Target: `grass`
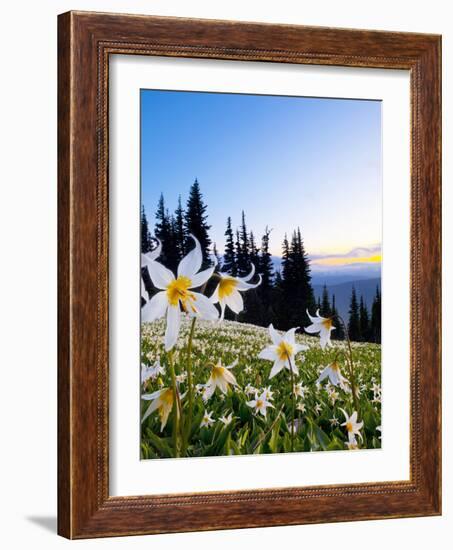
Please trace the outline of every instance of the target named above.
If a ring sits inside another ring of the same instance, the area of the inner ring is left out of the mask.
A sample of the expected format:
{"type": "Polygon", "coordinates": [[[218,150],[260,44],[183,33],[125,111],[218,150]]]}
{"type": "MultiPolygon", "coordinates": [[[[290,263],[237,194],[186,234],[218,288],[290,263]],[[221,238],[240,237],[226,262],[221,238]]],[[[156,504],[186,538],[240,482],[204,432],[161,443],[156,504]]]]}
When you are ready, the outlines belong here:
{"type": "MultiPolygon", "coordinates": [[[[289,371],[285,369],[272,379],[268,379],[272,363],[258,358],[259,352],[271,343],[267,329],[232,321],[217,323],[197,320],[192,351],[192,367],[195,390],[192,421],[186,455],[195,457],[290,452],[292,427],[294,421],[294,452],[345,450],[348,437],[345,427],[340,425],[344,422],[343,408],[350,416],[354,410],[352,394],[326,382],[316,385],[320,371],[337,357],[344,376],[347,372],[345,365],[347,350],[346,343],[332,340],[333,346],[324,351],[319,347],[319,338],[297,334],[297,341],[309,346],[308,350],[297,355],[295,360],[300,374],[294,378],[299,390],[295,402],[296,417],[292,417],[293,401],[289,371]],[[209,363],[217,363],[220,358],[225,366],[237,361],[232,371],[239,385],[224,395],[218,389],[206,403],[202,399],[203,387],[210,375],[209,363]],[[246,404],[266,388],[271,390],[273,408],[267,409],[266,418],[246,404]],[[213,425],[200,427],[205,412],[212,413],[213,425]],[[219,419],[232,413],[231,423],[225,424],[219,419]]],[[[352,342],[352,349],[358,389],[359,419],[364,425],[360,432],[363,438],[358,440],[359,448],[381,448],[380,433],[376,428],[381,426],[380,381],[381,371],[381,345],[352,342]]],[[[142,325],[142,363],[152,365],[159,359],[166,372],[158,377],[147,381],[141,388],[142,394],[153,392],[164,387],[171,387],[168,359],[163,347],[165,324],[163,320],[142,325]]],[[[143,459],[175,457],[173,441],[174,415],[172,411],[163,432],[158,411],[149,415],[142,424],[141,437],[141,455],[143,459]]],[[[179,380],[183,418],[187,417],[188,401],[187,397],[186,348],[190,325],[188,320],[183,320],[179,338],[173,357],[176,374],[179,380]]],[[[142,416],[150,405],[150,401],[141,400],[142,416]]]]}

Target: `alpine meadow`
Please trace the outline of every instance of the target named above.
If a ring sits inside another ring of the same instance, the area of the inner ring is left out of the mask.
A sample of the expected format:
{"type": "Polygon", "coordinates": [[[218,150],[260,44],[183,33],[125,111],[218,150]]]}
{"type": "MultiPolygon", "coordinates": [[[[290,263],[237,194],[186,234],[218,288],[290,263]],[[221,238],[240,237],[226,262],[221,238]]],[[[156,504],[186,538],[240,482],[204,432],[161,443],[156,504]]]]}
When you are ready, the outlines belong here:
{"type": "Polygon", "coordinates": [[[381,178],[381,105],[379,101],[156,90],[141,90],[141,297],[141,349],[140,382],[141,431],[140,452],[142,459],[220,456],[319,451],[352,451],[381,448],[381,178]]]}

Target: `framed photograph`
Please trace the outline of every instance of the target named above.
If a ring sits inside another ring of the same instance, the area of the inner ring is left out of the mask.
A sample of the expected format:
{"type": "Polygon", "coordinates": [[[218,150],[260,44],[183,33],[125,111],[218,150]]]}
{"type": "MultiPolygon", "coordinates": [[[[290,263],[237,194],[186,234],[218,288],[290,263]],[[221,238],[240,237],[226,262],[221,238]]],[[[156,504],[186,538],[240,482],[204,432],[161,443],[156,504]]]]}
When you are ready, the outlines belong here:
{"type": "Polygon", "coordinates": [[[441,129],[440,37],[432,35],[79,12],[59,15],[59,310],[58,531],[67,538],[81,538],[433,515],[441,514],[441,247],[441,129]]]}

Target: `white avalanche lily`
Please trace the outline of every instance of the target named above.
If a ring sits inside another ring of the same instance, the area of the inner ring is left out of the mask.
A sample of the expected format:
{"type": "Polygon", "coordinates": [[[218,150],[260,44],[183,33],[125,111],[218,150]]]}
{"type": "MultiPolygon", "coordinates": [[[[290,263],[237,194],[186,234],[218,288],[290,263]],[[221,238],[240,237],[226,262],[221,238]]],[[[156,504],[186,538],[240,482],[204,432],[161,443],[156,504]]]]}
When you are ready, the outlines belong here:
{"type": "Polygon", "coordinates": [[[346,378],[341,374],[339,364],[335,361],[330,365],[329,365],[323,369],[315,384],[318,384],[327,378],[333,386],[337,386],[345,391],[349,391],[348,383],[346,378]]]}
{"type": "Polygon", "coordinates": [[[274,364],[269,375],[269,379],[273,378],[279,372],[284,368],[291,370],[298,376],[298,369],[295,363],[295,355],[301,351],[307,350],[308,346],[302,345],[295,342],[295,332],[298,327],[293,328],[289,330],[281,336],[274,328],[271,323],[269,326],[269,332],[272,342],[272,344],[261,351],[258,357],[265,360],[274,361],[274,364]]]}
{"type": "Polygon", "coordinates": [[[221,422],[226,426],[227,426],[231,423],[233,419],[233,415],[231,411],[228,416],[223,415],[223,416],[219,418],[220,422],[221,422]]]}
{"type": "Polygon", "coordinates": [[[357,411],[354,411],[350,418],[344,409],[340,409],[343,413],[345,417],[345,422],[340,425],[345,427],[348,433],[348,438],[350,443],[354,442],[356,438],[355,437],[357,434],[362,440],[362,436],[360,430],[363,426],[363,421],[359,423],[357,421],[357,411]]]}
{"type": "Polygon", "coordinates": [[[157,360],[154,365],[150,366],[143,364],[141,366],[141,380],[142,384],[143,384],[150,379],[154,379],[161,375],[165,374],[165,369],[161,365],[159,360],[157,360]]]}
{"type": "MultiPolygon", "coordinates": [[[[162,244],[160,240],[156,238],[158,245],[153,251],[143,254],[141,254],[141,261],[142,267],[148,266],[152,262],[154,261],[160,256],[162,248],[162,244]]],[[[148,301],[149,297],[145,287],[143,277],[141,277],[141,297],[146,301],[148,301]]]]}
{"type": "Polygon", "coordinates": [[[258,396],[253,400],[246,402],[248,406],[255,409],[255,414],[261,413],[262,417],[266,417],[267,408],[275,408],[266,398],[266,392],[263,392],[258,398],[258,396]]]}
{"type": "Polygon", "coordinates": [[[255,267],[252,263],[252,268],[249,274],[245,277],[233,277],[232,275],[225,273],[219,273],[220,280],[215,290],[210,299],[213,304],[218,303],[220,304],[221,311],[220,320],[223,320],[226,307],[227,306],[236,314],[240,313],[243,309],[244,306],[242,297],[240,293],[252,289],[256,288],[260,285],[262,280],[261,275],[259,275],[259,280],[255,285],[248,282],[255,275],[255,267]]]}
{"type": "Polygon", "coordinates": [[[351,439],[346,442],[345,441],[345,445],[348,449],[349,450],[358,450],[358,445],[357,441],[355,437],[352,437],[351,439]]]}
{"type": "Polygon", "coordinates": [[[319,315],[319,309],[318,309],[315,317],[312,317],[308,311],[306,311],[309,318],[312,324],[304,329],[306,332],[311,334],[318,333],[320,334],[320,345],[323,350],[327,345],[331,345],[330,337],[331,331],[335,329],[331,318],[325,318],[319,315]]]}
{"type": "Polygon", "coordinates": [[[219,312],[206,296],[191,289],[200,287],[206,283],[212,275],[215,268],[215,265],[199,273],[203,258],[200,244],[196,237],[189,235],[195,241],[195,248],[188,253],[179,263],[176,278],[172,272],[157,261],[153,261],[147,264],[149,273],[154,286],[159,290],[142,309],[142,322],[151,322],[160,318],[166,314],[167,322],[165,336],[165,348],[167,352],[173,348],[177,341],[179,332],[181,317],[181,308],[191,316],[195,316],[208,320],[216,320],[219,312]]]}
{"type": "Polygon", "coordinates": [[[208,427],[214,423],[215,421],[212,417],[213,412],[212,411],[208,413],[209,412],[205,411],[201,422],[200,427],[208,427]]]}
{"type": "Polygon", "coordinates": [[[142,395],[142,399],[151,401],[150,405],[146,411],[142,419],[142,423],[153,411],[158,410],[161,422],[161,431],[163,431],[168,419],[168,417],[173,407],[174,400],[173,389],[171,388],[164,388],[150,394],[146,394],[142,395]]]}
{"type": "Polygon", "coordinates": [[[228,366],[223,367],[220,359],[217,364],[212,366],[210,377],[205,385],[205,388],[203,394],[203,399],[206,403],[211,398],[215,391],[217,386],[222,393],[226,396],[229,385],[238,386],[235,376],[229,371],[237,364],[237,360],[228,366]]]}

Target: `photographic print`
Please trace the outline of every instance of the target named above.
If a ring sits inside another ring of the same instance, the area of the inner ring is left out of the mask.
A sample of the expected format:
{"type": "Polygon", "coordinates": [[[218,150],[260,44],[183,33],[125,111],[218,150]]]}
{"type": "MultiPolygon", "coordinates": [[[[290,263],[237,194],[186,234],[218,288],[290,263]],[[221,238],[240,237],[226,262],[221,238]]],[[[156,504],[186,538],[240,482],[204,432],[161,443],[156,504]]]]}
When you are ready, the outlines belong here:
{"type": "Polygon", "coordinates": [[[141,432],[140,453],[141,459],[223,456],[319,451],[352,451],[381,448],[381,282],[382,190],[381,101],[369,100],[260,95],[141,89],[141,297],[141,357],[140,386],[141,432]]]}

